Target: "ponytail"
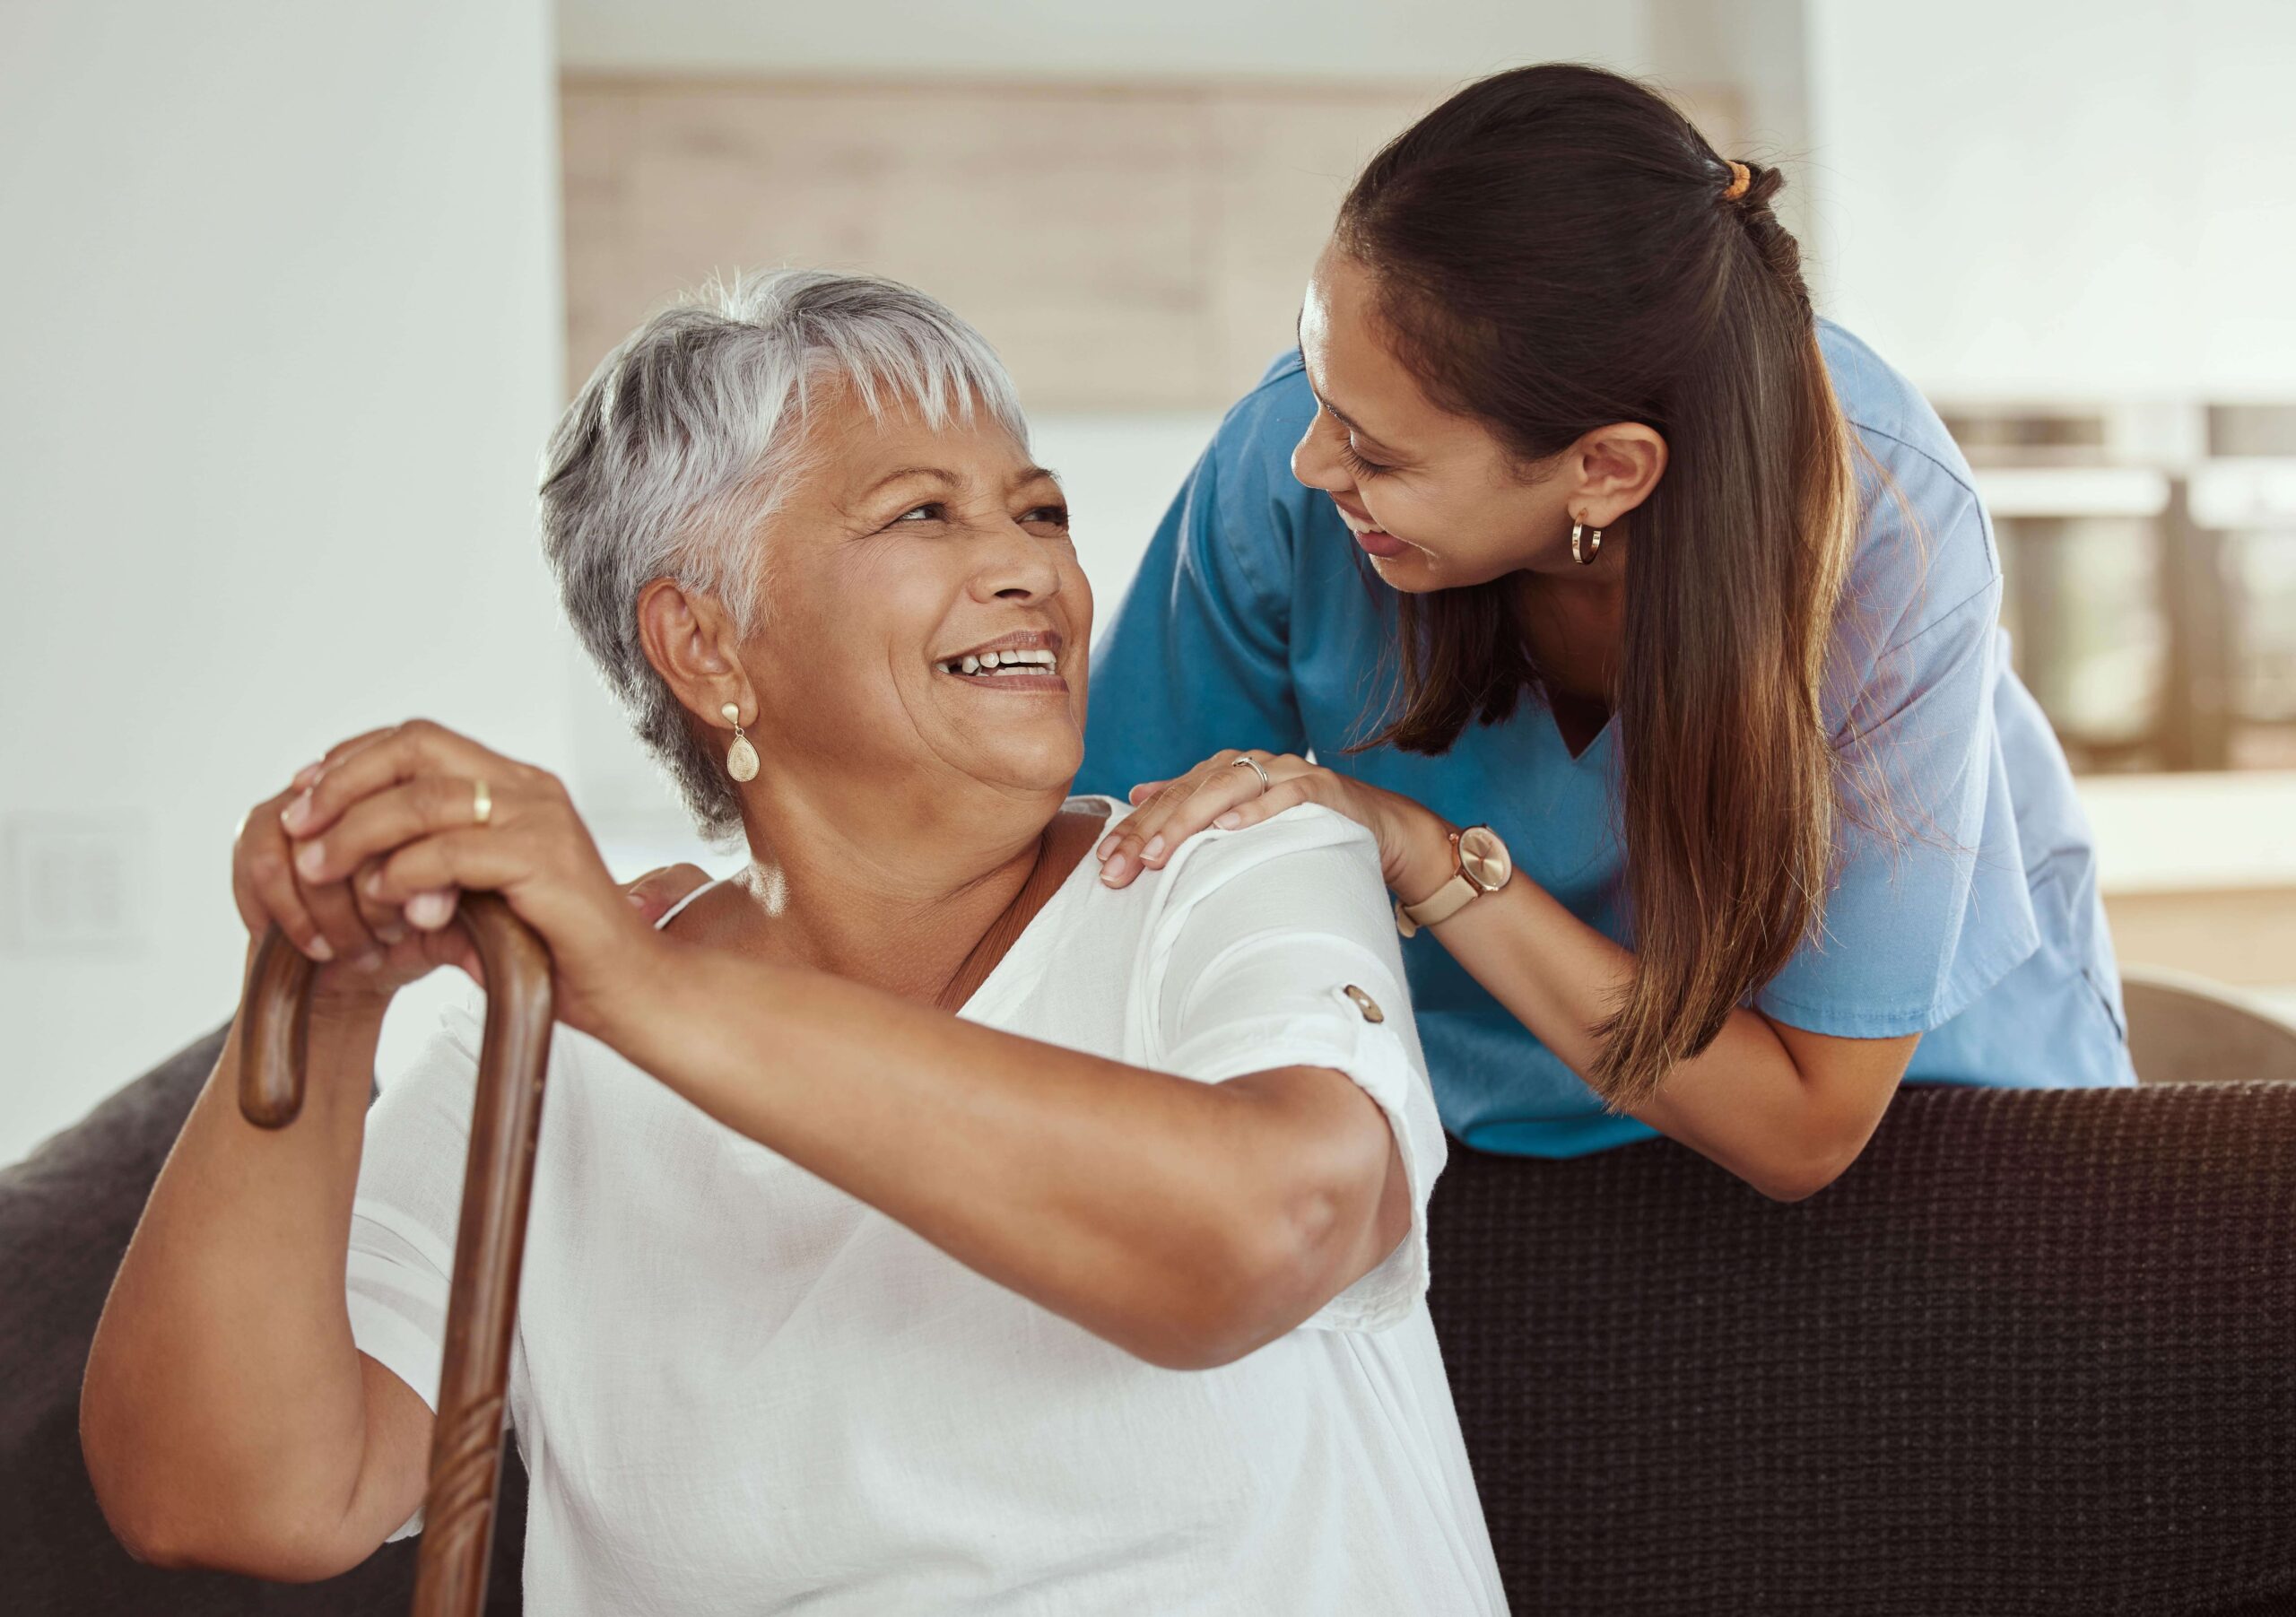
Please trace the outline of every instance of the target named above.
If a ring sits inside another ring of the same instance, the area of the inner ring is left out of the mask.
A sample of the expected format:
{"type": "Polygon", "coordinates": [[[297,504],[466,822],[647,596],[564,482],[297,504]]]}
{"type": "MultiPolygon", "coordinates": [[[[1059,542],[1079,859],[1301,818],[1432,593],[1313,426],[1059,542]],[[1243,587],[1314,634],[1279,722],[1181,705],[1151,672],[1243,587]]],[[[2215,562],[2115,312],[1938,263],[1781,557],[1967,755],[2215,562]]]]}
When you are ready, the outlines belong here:
{"type": "MultiPolygon", "coordinates": [[[[1822,354],[1796,244],[1770,208],[1783,178],[1775,168],[1725,161],[1671,104],[1635,82],[1590,67],[1542,65],[1474,83],[1390,143],[1360,176],[1341,210],[1336,244],[1372,274],[1386,334],[1437,404],[1483,422],[1532,470],[1598,426],[1645,422],[1667,440],[1667,471],[1630,517],[1623,656],[1617,695],[1633,977],[1603,1026],[1590,1083],[1616,1108],[1645,1100],[1675,1065],[1706,1049],[1728,1019],[1822,925],[1843,787],[1821,706],[1833,618],[1844,585],[1854,500],[1844,426],[1822,354]]],[[[1397,711],[1370,744],[1440,754],[1469,724],[1502,721],[1526,690],[1544,699],[1547,682],[1516,628],[1508,579],[1397,600],[1401,639],[1397,711]]]]}

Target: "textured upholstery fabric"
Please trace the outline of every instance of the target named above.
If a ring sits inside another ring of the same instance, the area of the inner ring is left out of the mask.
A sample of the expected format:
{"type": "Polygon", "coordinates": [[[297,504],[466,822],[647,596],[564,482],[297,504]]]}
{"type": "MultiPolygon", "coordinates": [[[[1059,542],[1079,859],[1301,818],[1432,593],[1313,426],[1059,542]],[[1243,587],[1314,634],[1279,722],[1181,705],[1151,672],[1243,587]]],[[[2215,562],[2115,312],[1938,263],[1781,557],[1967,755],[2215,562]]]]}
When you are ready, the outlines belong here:
{"type": "MultiPolygon", "coordinates": [[[[0,1174],[0,1609],[13,1613],[169,1617],[239,1613],[303,1617],[403,1617],[412,1595],[415,1544],[391,1544],[347,1575],[316,1585],[279,1585],[225,1575],[160,1570],[136,1563],[118,1546],[102,1518],[79,1450],[76,1406],[88,1347],[109,1287],[158,1172],[222,1046],[218,1030],[104,1101],[82,1122],[0,1174]]],[[[488,1617],[516,1613],[525,1486],[514,1462],[507,1472],[488,1617]]]]}
{"type": "MultiPolygon", "coordinates": [[[[1781,1207],[1667,1141],[1552,1163],[1455,1152],[1433,1202],[1434,1311],[1500,1561],[1522,1613],[1863,1617],[2149,1613],[2252,1617],[2296,1613],[2296,1086],[2230,1083],[2074,1091],[1909,1090],[1851,1173],[1809,1202],[1781,1207]]],[[[220,1046],[214,1035],[181,1052],[0,1178],[0,1604],[34,1614],[401,1613],[411,1592],[413,1544],[392,1545],[345,1578],[302,1587],[141,1568],[117,1547],[99,1515],[76,1447],[77,1384],[101,1300],[154,1176],[220,1046]]],[[[509,1463],[489,1613],[515,1613],[525,1481],[509,1463]]]]}
{"type": "Polygon", "coordinates": [[[1851,1172],[1808,1202],[1780,1206],[1669,1141],[1556,1163],[1455,1153],[1432,1204],[1433,1311],[1503,1575],[1519,1612],[1851,1617],[2296,1612],[2296,1089],[2266,1082],[2089,1091],[1908,1089],[1851,1172]]]}

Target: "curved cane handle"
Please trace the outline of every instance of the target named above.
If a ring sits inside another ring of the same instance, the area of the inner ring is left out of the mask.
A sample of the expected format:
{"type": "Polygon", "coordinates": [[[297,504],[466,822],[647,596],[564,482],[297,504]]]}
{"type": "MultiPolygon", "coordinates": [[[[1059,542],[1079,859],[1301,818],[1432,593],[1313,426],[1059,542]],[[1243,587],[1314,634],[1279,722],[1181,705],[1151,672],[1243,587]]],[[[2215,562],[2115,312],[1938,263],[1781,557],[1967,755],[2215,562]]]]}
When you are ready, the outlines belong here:
{"type": "MultiPolygon", "coordinates": [[[[489,990],[457,1245],[414,1602],[415,1617],[478,1617],[483,1599],[498,1485],[509,1358],[549,1044],[553,1021],[550,956],[537,935],[496,894],[465,891],[456,914],[481,958],[489,990]]],[[[300,1108],[311,963],[274,928],[259,948],[251,975],[241,1066],[241,1108],[250,1121],[273,1129],[291,1123],[300,1108]]]]}

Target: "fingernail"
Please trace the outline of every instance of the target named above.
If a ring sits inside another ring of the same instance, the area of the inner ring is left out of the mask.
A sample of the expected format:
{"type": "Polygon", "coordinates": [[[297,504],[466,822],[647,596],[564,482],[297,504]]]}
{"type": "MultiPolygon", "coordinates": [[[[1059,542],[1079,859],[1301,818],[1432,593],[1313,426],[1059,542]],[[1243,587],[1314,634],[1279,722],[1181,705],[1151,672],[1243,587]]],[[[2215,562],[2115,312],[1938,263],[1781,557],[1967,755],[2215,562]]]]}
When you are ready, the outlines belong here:
{"type": "Polygon", "coordinates": [[[647,903],[643,894],[635,891],[625,893],[625,897],[628,902],[634,908],[642,909],[647,903]]]}
{"type": "Polygon", "coordinates": [[[315,761],[296,772],[290,784],[298,789],[309,787],[323,766],[323,761],[315,761]]]}
{"type": "Polygon", "coordinates": [[[403,941],[406,935],[405,928],[401,925],[386,922],[375,927],[377,935],[387,944],[396,944],[403,941]]]}
{"type": "Polygon", "coordinates": [[[1142,851],[1143,863],[1152,863],[1161,853],[1165,846],[1165,839],[1160,833],[1152,837],[1142,851]]]}
{"type": "Polygon", "coordinates": [[[1220,829],[1233,830],[1240,823],[1240,813],[1237,811],[1230,811],[1215,818],[1213,824],[1220,829]]]}
{"type": "Polygon", "coordinates": [[[1117,834],[1112,832],[1101,839],[1095,851],[1095,856],[1102,860],[1107,860],[1118,839],[1117,834]]]}
{"type": "Polygon", "coordinates": [[[436,892],[425,892],[418,895],[408,903],[405,912],[410,922],[427,929],[431,929],[443,926],[453,913],[453,902],[448,896],[436,892]]]}
{"type": "Polygon", "coordinates": [[[370,950],[361,953],[354,963],[359,970],[370,973],[379,969],[383,961],[383,956],[378,951],[370,950]]]}
{"type": "Polygon", "coordinates": [[[304,951],[309,958],[324,962],[334,960],[334,951],[324,937],[315,937],[304,951]]]}
{"type": "Polygon", "coordinates": [[[298,870],[307,879],[317,880],[323,867],[325,856],[323,841],[314,840],[302,846],[295,855],[295,864],[298,870]]]}
{"type": "Polygon", "coordinates": [[[1102,882],[1112,885],[1120,884],[1131,872],[1131,856],[1123,853],[1119,853],[1105,864],[1101,875],[1102,882]]]}
{"type": "Polygon", "coordinates": [[[311,793],[306,788],[281,812],[282,822],[291,831],[299,829],[309,819],[311,810],[311,793]]]}

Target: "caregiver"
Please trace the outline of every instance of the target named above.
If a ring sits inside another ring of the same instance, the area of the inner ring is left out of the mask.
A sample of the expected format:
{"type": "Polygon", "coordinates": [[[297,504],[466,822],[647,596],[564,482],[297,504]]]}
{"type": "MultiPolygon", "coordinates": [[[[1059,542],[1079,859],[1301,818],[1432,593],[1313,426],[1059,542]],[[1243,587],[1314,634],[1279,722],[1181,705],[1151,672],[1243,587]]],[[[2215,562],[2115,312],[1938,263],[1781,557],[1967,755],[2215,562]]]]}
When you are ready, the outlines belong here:
{"type": "Polygon", "coordinates": [[[1771,212],[1779,171],[1724,160],[1661,96],[1603,70],[1543,65],[1475,83],[1392,142],[1354,182],[1306,292],[1299,343],[1229,415],[1160,529],[1095,663],[1083,790],[1132,792],[1136,812],[1100,844],[1103,881],[1121,886],[1207,826],[1245,826],[1307,799],[1370,827],[1398,906],[1413,998],[1445,1123],[1468,1143],[1497,1152],[1569,1157],[1663,1132],[1782,1200],[1823,1187],[1862,1151],[1900,1080],[2034,1087],[2134,1082],[2088,830],[2048,723],[2010,668],[1993,534],[1963,457],[1919,393],[1852,335],[1813,316],[1795,241],[1771,212]]]}

